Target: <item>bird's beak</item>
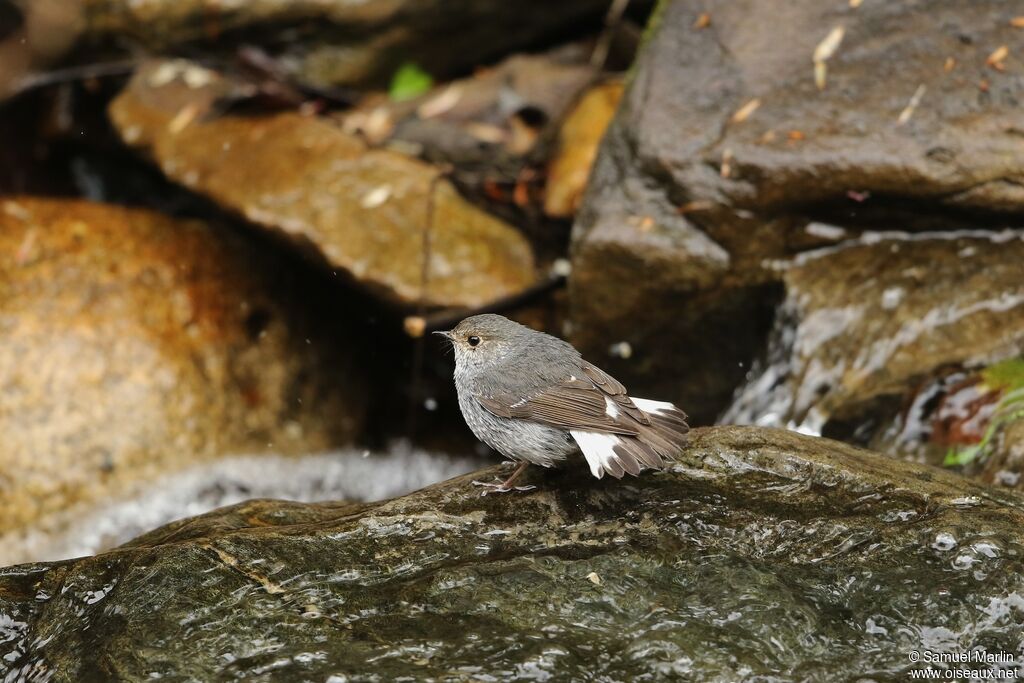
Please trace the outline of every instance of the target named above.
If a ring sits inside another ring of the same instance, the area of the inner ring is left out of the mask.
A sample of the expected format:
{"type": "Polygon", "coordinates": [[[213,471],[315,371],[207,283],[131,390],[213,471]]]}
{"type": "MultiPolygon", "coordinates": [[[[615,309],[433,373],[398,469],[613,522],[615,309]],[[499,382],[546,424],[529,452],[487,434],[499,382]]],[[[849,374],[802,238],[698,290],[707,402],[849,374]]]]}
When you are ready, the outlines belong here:
{"type": "Polygon", "coordinates": [[[453,340],[451,331],[446,331],[438,330],[440,331],[435,331],[431,334],[440,335],[441,335],[445,337],[450,340],[453,340]]]}

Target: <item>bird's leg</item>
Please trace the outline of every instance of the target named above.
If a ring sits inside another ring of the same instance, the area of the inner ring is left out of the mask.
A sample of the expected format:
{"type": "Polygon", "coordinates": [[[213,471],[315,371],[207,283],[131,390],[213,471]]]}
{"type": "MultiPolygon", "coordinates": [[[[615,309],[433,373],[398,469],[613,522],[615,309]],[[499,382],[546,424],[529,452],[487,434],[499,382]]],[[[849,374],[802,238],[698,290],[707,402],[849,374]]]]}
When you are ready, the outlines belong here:
{"type": "MultiPolygon", "coordinates": [[[[502,483],[498,484],[476,481],[471,482],[475,485],[483,487],[487,489],[480,495],[486,495],[489,493],[506,493],[513,490],[512,484],[525,470],[530,462],[524,461],[518,465],[509,478],[502,483]]],[[[529,491],[536,487],[532,485],[528,485],[513,488],[517,491],[529,491]]]]}

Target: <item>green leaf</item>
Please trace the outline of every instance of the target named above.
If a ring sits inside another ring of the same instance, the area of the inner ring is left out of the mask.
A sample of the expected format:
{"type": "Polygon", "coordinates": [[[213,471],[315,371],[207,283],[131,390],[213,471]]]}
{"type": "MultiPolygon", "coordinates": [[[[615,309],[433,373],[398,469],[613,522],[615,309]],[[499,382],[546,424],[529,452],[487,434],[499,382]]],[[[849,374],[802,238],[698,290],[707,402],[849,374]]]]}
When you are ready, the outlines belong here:
{"type": "Polygon", "coordinates": [[[982,378],[985,385],[994,389],[1016,389],[1024,386],[1024,358],[1013,358],[992,365],[982,370],[982,378]]]}
{"type": "Polygon", "coordinates": [[[404,63],[395,73],[392,78],[389,90],[389,97],[396,102],[414,98],[428,91],[433,85],[433,78],[414,63],[404,63]]]}
{"type": "Polygon", "coordinates": [[[978,456],[982,449],[980,444],[961,448],[953,447],[948,450],[943,461],[943,465],[947,467],[962,466],[970,463],[978,456]]]}

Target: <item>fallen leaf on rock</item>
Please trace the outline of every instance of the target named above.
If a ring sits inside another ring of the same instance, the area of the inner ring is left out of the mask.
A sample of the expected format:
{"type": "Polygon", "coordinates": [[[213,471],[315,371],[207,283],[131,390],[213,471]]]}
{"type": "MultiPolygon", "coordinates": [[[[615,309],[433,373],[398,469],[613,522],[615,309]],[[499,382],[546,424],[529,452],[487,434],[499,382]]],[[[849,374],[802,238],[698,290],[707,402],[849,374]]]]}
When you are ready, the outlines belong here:
{"type": "Polygon", "coordinates": [[[700,14],[693,24],[693,27],[698,30],[706,28],[711,25],[711,15],[706,12],[701,14],[700,14]]]}
{"type": "Polygon", "coordinates": [[[754,98],[737,110],[733,115],[731,119],[732,123],[741,123],[747,120],[759,107],[761,103],[760,98],[754,98]]]}
{"type": "Polygon", "coordinates": [[[913,95],[907,105],[900,114],[898,118],[897,125],[902,125],[908,122],[919,105],[922,98],[926,91],[926,85],[920,84],[913,95]]]}
{"type": "Polygon", "coordinates": [[[712,202],[705,200],[694,200],[680,206],[677,210],[678,213],[682,215],[693,212],[710,210],[713,206],[712,202]]]}
{"type": "Polygon", "coordinates": [[[990,54],[986,60],[986,65],[996,70],[1001,71],[1005,71],[1005,60],[1008,56],[1009,52],[1007,45],[1002,45],[990,54]]]}
{"type": "Polygon", "coordinates": [[[827,76],[827,67],[825,62],[822,61],[818,62],[814,62],[814,78],[816,86],[820,91],[825,88],[827,76]]]}
{"type": "Polygon", "coordinates": [[[392,190],[389,185],[381,185],[368,192],[363,198],[361,202],[362,207],[366,209],[376,208],[386,203],[390,197],[392,190]]]}
{"type": "Polygon", "coordinates": [[[466,131],[475,138],[483,142],[494,144],[499,144],[505,141],[507,135],[504,129],[496,125],[478,122],[471,122],[465,125],[466,131]]]}
{"type": "Polygon", "coordinates": [[[817,62],[822,62],[826,61],[832,57],[840,45],[843,39],[845,31],[844,27],[840,25],[833,28],[830,32],[817,46],[812,57],[812,61],[817,62]]]}
{"type": "Polygon", "coordinates": [[[436,117],[448,112],[456,106],[461,99],[464,91],[462,86],[458,84],[452,84],[446,88],[439,94],[429,99],[418,107],[416,111],[418,117],[422,119],[427,119],[436,117]]]}
{"type": "Polygon", "coordinates": [[[956,60],[952,57],[947,57],[944,64],[944,71],[948,73],[954,69],[956,65],[956,60]]]}
{"type": "Polygon", "coordinates": [[[732,150],[727,148],[723,151],[720,169],[720,176],[723,178],[730,178],[732,170],[731,162],[733,158],[733,154],[732,150]]]}
{"type": "Polygon", "coordinates": [[[827,68],[826,63],[835,53],[843,39],[845,31],[844,27],[840,25],[833,28],[830,32],[817,46],[813,54],[812,59],[814,66],[814,75],[815,83],[819,90],[824,89],[826,84],[827,68]]]}
{"type": "Polygon", "coordinates": [[[590,572],[586,577],[590,582],[596,585],[601,586],[602,582],[600,578],[596,572],[590,572]]]}
{"type": "Polygon", "coordinates": [[[190,103],[182,108],[173,118],[168,125],[168,130],[172,135],[176,135],[181,132],[186,128],[195,120],[199,113],[199,109],[198,105],[194,103],[190,103]]]}
{"type": "Polygon", "coordinates": [[[1011,26],[1018,28],[1024,28],[1024,16],[1018,16],[1011,19],[1010,22],[1011,26]]]}

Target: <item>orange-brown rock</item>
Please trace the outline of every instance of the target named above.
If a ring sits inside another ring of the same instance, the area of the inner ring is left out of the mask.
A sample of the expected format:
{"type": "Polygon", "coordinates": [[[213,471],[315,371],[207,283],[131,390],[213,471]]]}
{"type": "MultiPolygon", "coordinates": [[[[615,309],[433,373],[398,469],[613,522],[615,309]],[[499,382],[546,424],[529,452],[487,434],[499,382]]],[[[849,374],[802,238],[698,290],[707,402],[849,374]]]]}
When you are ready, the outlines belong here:
{"type": "Polygon", "coordinates": [[[363,142],[325,121],[291,112],[265,116],[217,115],[216,106],[232,87],[216,74],[186,62],[160,62],[143,67],[111,107],[111,118],[126,142],[149,153],[168,176],[260,226],[286,234],[298,242],[313,247],[334,268],[344,270],[372,292],[398,304],[422,303],[445,306],[475,306],[521,290],[535,278],[532,250],[524,237],[510,226],[470,204],[429,165],[396,152],[368,149],[363,142]],[[428,251],[424,230],[431,223],[428,251]],[[424,282],[423,269],[428,259],[428,276],[424,282]]]}
{"type": "Polygon", "coordinates": [[[0,200],[0,413],[0,549],[5,533],[16,533],[30,523],[56,524],[70,506],[111,497],[138,481],[198,460],[232,452],[322,450],[349,440],[360,430],[365,400],[355,359],[316,331],[297,299],[287,265],[273,254],[264,254],[236,235],[201,222],[175,220],[145,211],[67,200],[12,198],[0,200]]]}

